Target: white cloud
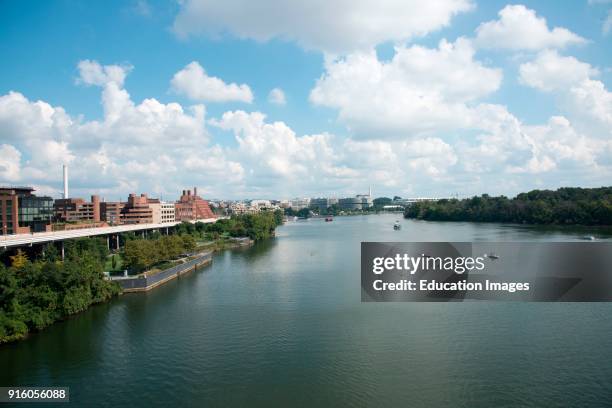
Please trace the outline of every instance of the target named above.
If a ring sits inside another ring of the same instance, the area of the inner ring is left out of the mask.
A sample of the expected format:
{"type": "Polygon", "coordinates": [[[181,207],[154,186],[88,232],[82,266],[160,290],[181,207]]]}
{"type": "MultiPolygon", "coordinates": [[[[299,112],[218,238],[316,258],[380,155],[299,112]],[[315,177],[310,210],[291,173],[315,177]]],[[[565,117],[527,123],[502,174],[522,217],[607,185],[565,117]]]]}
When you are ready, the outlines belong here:
{"type": "Polygon", "coordinates": [[[79,78],[77,79],[77,83],[81,83],[89,85],[103,86],[113,81],[117,86],[122,87],[126,76],[131,71],[133,67],[129,65],[111,65],[101,66],[97,61],[83,60],[78,63],[79,78]]]}
{"type": "Polygon", "coordinates": [[[268,96],[268,101],[271,103],[278,105],[285,105],[286,103],[286,98],[283,90],[279,88],[275,88],[270,91],[270,92],[268,96]]]}
{"type": "Polygon", "coordinates": [[[538,17],[534,10],[529,9],[522,5],[508,5],[498,12],[500,19],[483,23],[476,30],[477,34],[475,42],[479,47],[516,50],[538,50],[546,48],[563,48],[569,45],[582,44],[587,40],[564,28],[560,27],[548,28],[546,20],[542,17],[538,17]]]}
{"type": "Polygon", "coordinates": [[[20,168],[21,154],[14,146],[6,144],[2,144],[0,147],[0,179],[3,179],[12,182],[18,181],[21,177],[20,168]]]}
{"type": "MultiPolygon", "coordinates": [[[[55,184],[59,188],[62,163],[70,163],[71,184],[75,186],[87,186],[87,194],[97,192],[115,199],[132,191],[141,190],[156,193],[176,194],[182,186],[198,184],[212,188],[226,188],[242,178],[240,164],[226,158],[224,149],[209,145],[209,136],[205,128],[205,109],[203,104],[185,108],[176,103],[163,104],[153,98],[137,103],[133,102],[128,92],[121,87],[124,77],[94,61],[90,61],[84,69],[83,81],[101,86],[104,117],[101,121],[86,121],[77,116],[71,117],[60,107],[54,107],[42,101],[31,101],[21,94],[14,92],[0,96],[0,140],[10,144],[21,153],[20,179],[33,184],[47,186],[55,184]],[[199,168],[207,171],[185,171],[181,164],[193,157],[205,158],[199,168]]],[[[14,164],[1,174],[0,178],[9,181],[14,177],[14,164]]]]}
{"type": "Polygon", "coordinates": [[[233,131],[239,146],[238,153],[241,157],[243,162],[249,162],[253,177],[260,177],[267,178],[271,176],[282,178],[296,179],[300,177],[313,177],[312,170],[317,168],[317,162],[323,163],[331,157],[331,148],[329,144],[330,135],[297,136],[294,131],[283,122],[265,123],[265,115],[259,112],[247,113],[243,111],[225,112],[221,119],[210,123],[222,129],[233,131]]]}
{"type": "Polygon", "coordinates": [[[573,57],[560,56],[556,51],[547,50],[540,53],[534,61],[522,64],[519,68],[521,82],[527,85],[544,91],[565,90],[571,86],[581,82],[599,74],[598,70],[592,67],[588,64],[580,61],[573,57]]]}
{"type": "Polygon", "coordinates": [[[588,64],[571,57],[561,56],[555,52],[546,51],[539,54],[533,61],[522,64],[519,68],[520,76],[520,81],[529,86],[548,92],[554,92],[559,107],[579,131],[592,137],[605,138],[612,138],[612,93],[606,89],[604,83],[591,77],[598,75],[599,71],[588,64]]]}
{"type": "Polygon", "coordinates": [[[604,35],[608,35],[612,30],[612,10],[610,10],[602,26],[602,32],[604,35]]]}
{"type": "MultiPolygon", "coordinates": [[[[136,103],[122,86],[123,80],[91,80],[101,87],[104,118],[90,121],[42,101],[31,101],[17,91],[0,96],[0,183],[25,183],[57,196],[61,185],[61,162],[70,162],[72,191],[81,196],[97,193],[108,199],[124,198],[130,192],[148,192],[172,200],[183,187],[197,185],[205,197],[279,197],[355,194],[371,184],[382,193],[448,195],[455,193],[508,193],[509,184],[515,191],[532,188],[537,181],[548,187],[566,184],[605,183],[612,174],[612,144],[609,132],[611,126],[602,119],[610,115],[609,94],[601,82],[591,79],[592,68],[573,63],[580,75],[562,74],[573,79],[565,92],[553,74],[546,74],[552,83],[542,82],[541,86],[565,100],[584,106],[581,111],[574,107],[571,115],[555,116],[543,125],[525,125],[503,106],[479,101],[498,88],[502,73],[475,61],[470,41],[460,40],[452,44],[443,41],[438,48],[398,47],[392,60],[383,63],[372,53],[355,53],[341,59],[328,59],[325,74],[317,85],[321,100],[339,107],[341,117],[353,130],[377,129],[359,139],[322,133],[301,135],[283,121],[268,121],[262,112],[231,111],[207,121],[204,105],[186,107],[176,103],[163,103],[151,98],[136,103]],[[230,132],[236,143],[216,144],[205,123],[216,133],[230,132]],[[436,118],[453,109],[463,113],[440,125],[436,118]],[[392,127],[371,113],[379,113],[394,122],[392,127]],[[593,134],[594,123],[598,124],[604,138],[593,134]],[[389,128],[398,135],[386,137],[389,128]],[[363,112],[364,118],[357,120],[357,112],[363,112]],[[427,105],[423,100],[441,102],[427,105]],[[431,124],[418,123],[428,118],[431,124]]],[[[537,62],[532,74],[540,79],[537,62]]],[[[92,61],[103,74],[107,68],[92,61]]]]}
{"type": "Polygon", "coordinates": [[[233,83],[227,84],[219,78],[207,75],[202,66],[198,62],[193,61],[175,74],[171,81],[171,86],[175,92],[185,95],[192,100],[214,102],[223,102],[234,101],[250,103],[253,101],[253,94],[249,86],[245,84],[239,84],[233,83]]]}
{"type": "Polygon", "coordinates": [[[311,92],[310,100],[315,104],[339,109],[339,119],[360,137],[374,138],[407,137],[469,126],[471,121],[470,104],[498,89],[502,78],[501,70],[487,67],[474,59],[474,50],[469,40],[460,37],[454,44],[442,39],[438,48],[432,49],[420,46],[396,47],[394,57],[388,62],[380,61],[374,51],[351,54],[344,58],[328,61],[325,72],[311,92]]]}
{"type": "Polygon", "coordinates": [[[340,53],[368,49],[378,44],[389,41],[401,42],[416,36],[422,36],[449,24],[450,20],[454,15],[471,10],[473,6],[471,0],[383,0],[376,2],[368,0],[338,0],[334,1],[314,0],[303,2],[289,2],[281,0],[263,0],[255,2],[244,0],[225,2],[206,0],[187,0],[180,3],[180,11],[173,24],[174,31],[180,37],[199,35],[217,36],[228,32],[239,38],[267,41],[276,38],[284,40],[295,41],[307,49],[314,49],[334,53],[340,53]]]}

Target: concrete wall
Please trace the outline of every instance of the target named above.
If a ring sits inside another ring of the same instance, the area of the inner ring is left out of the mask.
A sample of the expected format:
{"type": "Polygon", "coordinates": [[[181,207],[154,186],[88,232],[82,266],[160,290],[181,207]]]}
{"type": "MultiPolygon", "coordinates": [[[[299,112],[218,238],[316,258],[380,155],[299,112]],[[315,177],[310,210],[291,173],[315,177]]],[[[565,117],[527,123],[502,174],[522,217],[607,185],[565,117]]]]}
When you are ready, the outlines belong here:
{"type": "Polygon", "coordinates": [[[144,276],[146,274],[131,278],[118,278],[112,279],[120,284],[125,292],[137,292],[150,290],[185,273],[212,262],[212,253],[207,253],[202,256],[182,264],[173,267],[151,276],[144,276]]]}

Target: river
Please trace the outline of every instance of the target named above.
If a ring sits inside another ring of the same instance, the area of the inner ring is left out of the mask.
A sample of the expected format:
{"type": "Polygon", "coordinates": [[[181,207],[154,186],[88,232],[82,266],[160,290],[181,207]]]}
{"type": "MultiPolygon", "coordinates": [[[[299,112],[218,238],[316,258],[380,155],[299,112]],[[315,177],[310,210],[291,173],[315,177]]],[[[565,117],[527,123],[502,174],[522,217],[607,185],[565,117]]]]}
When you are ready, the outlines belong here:
{"type": "Polygon", "coordinates": [[[211,266],[173,281],[149,293],[125,295],[51,327],[20,342],[0,347],[0,385],[69,386],[71,406],[135,407],[156,405],[191,406],[343,406],[493,407],[612,406],[612,303],[360,303],[360,241],[523,241],[528,240],[561,241],[599,234],[588,231],[553,230],[512,225],[426,222],[400,219],[403,229],[394,232],[392,225],[398,215],[336,217],[332,223],[316,220],[292,222],[278,228],[276,238],[247,249],[217,253],[211,266]]]}

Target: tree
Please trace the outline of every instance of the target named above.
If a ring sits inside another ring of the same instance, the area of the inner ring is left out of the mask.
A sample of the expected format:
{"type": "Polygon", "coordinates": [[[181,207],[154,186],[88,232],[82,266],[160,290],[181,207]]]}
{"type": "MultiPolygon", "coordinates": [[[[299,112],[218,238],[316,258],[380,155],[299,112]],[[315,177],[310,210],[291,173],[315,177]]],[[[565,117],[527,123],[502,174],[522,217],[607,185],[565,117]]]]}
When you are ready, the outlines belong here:
{"type": "Polygon", "coordinates": [[[612,225],[612,187],[603,187],[590,189],[572,188],[561,188],[555,191],[545,190],[535,190],[525,193],[518,194],[515,198],[509,200],[506,196],[492,197],[486,194],[462,200],[440,200],[436,202],[419,202],[407,207],[404,213],[404,217],[429,220],[450,221],[501,222],[539,224],[555,224],[612,225]]]}
{"type": "Polygon", "coordinates": [[[374,207],[381,208],[386,205],[390,205],[392,203],[392,199],[387,197],[380,197],[374,199],[373,202],[374,207]]]}
{"type": "Polygon", "coordinates": [[[11,265],[13,268],[20,269],[26,266],[26,265],[29,261],[27,255],[19,248],[17,250],[15,255],[9,257],[11,261],[11,265]]]}

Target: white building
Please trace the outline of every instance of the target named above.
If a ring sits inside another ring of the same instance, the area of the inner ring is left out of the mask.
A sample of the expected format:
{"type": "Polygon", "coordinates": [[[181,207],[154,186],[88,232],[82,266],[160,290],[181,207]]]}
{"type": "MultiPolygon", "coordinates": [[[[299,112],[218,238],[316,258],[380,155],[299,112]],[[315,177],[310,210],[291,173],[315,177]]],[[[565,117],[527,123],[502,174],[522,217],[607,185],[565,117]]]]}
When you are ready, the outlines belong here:
{"type": "Polygon", "coordinates": [[[161,202],[159,203],[150,203],[148,204],[152,211],[152,222],[158,224],[175,222],[175,203],[161,202]]]}
{"type": "Polygon", "coordinates": [[[291,199],[290,206],[294,211],[298,211],[304,208],[309,208],[310,202],[310,198],[296,198],[292,200],[291,199]]]}

